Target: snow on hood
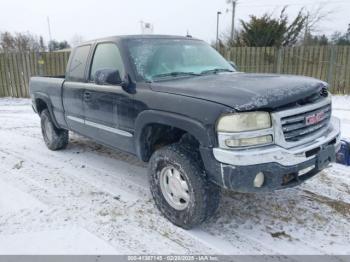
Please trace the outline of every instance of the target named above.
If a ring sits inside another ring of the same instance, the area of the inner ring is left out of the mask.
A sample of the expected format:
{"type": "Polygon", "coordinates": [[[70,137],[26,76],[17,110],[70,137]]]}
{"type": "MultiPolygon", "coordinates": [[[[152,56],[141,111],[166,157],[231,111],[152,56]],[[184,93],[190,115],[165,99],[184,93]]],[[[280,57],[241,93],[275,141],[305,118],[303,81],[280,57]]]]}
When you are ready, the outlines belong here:
{"type": "Polygon", "coordinates": [[[228,73],[217,74],[204,76],[179,78],[151,83],[151,89],[158,92],[163,92],[193,97],[219,103],[233,108],[239,111],[247,111],[259,109],[272,109],[286,105],[307,97],[319,91],[323,87],[327,86],[326,82],[309,77],[285,75],[269,74],[228,73]]]}

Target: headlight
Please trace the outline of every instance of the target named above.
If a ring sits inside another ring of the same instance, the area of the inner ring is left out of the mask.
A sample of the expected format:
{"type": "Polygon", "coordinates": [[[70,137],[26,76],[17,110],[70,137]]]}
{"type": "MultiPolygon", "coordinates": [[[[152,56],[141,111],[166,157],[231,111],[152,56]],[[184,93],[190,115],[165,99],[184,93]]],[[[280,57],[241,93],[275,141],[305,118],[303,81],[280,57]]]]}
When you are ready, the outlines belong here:
{"type": "Polygon", "coordinates": [[[247,112],[245,113],[238,113],[224,116],[219,119],[217,126],[217,131],[222,132],[240,132],[257,130],[269,128],[271,127],[271,120],[269,112],[247,112]]]}

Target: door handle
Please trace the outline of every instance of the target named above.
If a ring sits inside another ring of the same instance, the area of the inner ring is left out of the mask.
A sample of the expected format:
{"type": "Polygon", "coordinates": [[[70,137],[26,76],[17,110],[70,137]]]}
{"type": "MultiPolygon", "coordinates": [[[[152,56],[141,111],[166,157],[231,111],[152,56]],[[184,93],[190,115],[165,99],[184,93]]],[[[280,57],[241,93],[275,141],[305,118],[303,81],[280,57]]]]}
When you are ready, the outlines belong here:
{"type": "Polygon", "coordinates": [[[91,98],[91,93],[89,92],[84,92],[84,99],[85,101],[89,101],[91,98]]]}

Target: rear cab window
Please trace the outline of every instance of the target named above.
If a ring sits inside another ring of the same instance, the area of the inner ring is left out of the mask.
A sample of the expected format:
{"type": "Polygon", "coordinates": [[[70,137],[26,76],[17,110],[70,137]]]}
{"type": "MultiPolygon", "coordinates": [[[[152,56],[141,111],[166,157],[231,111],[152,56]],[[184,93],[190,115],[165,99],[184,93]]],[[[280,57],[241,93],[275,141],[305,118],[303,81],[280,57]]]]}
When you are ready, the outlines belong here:
{"type": "Polygon", "coordinates": [[[86,66],[88,59],[91,46],[92,45],[83,45],[85,46],[80,46],[75,48],[73,55],[72,53],[72,58],[67,74],[67,79],[71,81],[84,81],[85,79],[85,72],[86,66]]]}

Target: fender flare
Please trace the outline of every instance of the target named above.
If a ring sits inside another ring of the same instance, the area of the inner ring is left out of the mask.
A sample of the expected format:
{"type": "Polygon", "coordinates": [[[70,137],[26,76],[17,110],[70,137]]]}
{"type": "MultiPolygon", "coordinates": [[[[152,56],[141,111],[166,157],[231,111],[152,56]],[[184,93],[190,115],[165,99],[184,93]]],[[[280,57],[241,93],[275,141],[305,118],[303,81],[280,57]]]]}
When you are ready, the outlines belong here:
{"type": "Polygon", "coordinates": [[[54,115],[53,110],[53,105],[52,105],[50,97],[46,94],[41,92],[37,92],[32,96],[34,96],[35,108],[37,113],[39,114],[38,110],[37,109],[37,99],[39,99],[45,102],[47,106],[49,112],[52,120],[55,126],[58,127],[60,127],[59,126],[54,115]]]}
{"type": "Polygon", "coordinates": [[[208,128],[200,122],[185,116],[163,111],[151,110],[146,110],[139,114],[135,122],[135,131],[134,135],[135,141],[135,147],[137,156],[144,161],[144,156],[143,151],[144,149],[142,145],[143,141],[143,133],[146,126],[150,124],[160,124],[173,127],[178,128],[185,131],[190,134],[198,140],[201,146],[208,147],[212,147],[214,143],[212,137],[208,128]]]}

